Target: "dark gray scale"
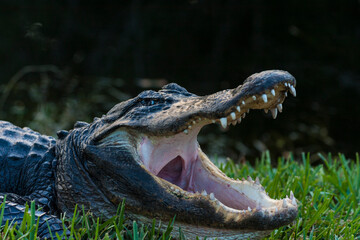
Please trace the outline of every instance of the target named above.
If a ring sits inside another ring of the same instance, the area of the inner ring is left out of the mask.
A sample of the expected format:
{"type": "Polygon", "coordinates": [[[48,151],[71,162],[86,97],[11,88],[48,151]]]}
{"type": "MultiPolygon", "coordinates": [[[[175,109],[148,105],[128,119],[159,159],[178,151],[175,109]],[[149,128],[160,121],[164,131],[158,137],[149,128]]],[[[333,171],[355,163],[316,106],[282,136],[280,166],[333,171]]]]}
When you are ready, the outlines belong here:
{"type": "MultiPolygon", "coordinates": [[[[8,122],[0,121],[0,204],[6,194],[7,200],[3,224],[7,218],[21,221],[25,209],[24,206],[25,202],[35,201],[37,206],[42,208],[44,212],[38,212],[40,219],[51,219],[51,221],[56,223],[53,229],[56,231],[63,231],[59,229],[61,221],[46,213],[56,213],[55,203],[54,176],[54,171],[56,162],[54,149],[56,142],[54,138],[42,135],[28,128],[20,128],[8,122]]],[[[45,229],[48,226],[44,223],[44,233],[49,234],[45,229]]]]}

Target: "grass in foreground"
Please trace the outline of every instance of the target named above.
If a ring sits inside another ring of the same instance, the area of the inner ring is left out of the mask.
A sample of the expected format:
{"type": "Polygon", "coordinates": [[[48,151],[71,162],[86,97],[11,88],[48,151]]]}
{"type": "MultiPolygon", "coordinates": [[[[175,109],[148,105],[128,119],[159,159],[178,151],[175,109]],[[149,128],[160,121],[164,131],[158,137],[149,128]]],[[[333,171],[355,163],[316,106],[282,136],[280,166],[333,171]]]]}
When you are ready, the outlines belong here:
{"type": "MultiPolygon", "coordinates": [[[[360,162],[358,153],[355,160],[346,159],[344,155],[333,156],[329,154],[328,156],[319,155],[323,163],[314,167],[310,165],[310,156],[304,154],[300,160],[296,162],[292,157],[288,159],[278,158],[276,168],[272,167],[270,158],[268,153],[264,153],[261,159],[257,161],[254,167],[248,164],[241,165],[230,162],[217,164],[219,168],[232,178],[241,178],[249,175],[254,178],[258,176],[266,190],[272,198],[283,198],[292,190],[298,201],[299,209],[298,217],[293,224],[275,230],[267,239],[360,239],[360,162]]],[[[69,219],[65,217],[63,221],[71,233],[70,239],[133,239],[137,240],[144,239],[171,239],[171,232],[180,230],[172,228],[174,220],[169,223],[166,232],[161,233],[156,229],[160,223],[154,220],[152,226],[143,226],[134,222],[125,225],[124,209],[122,205],[118,211],[117,215],[103,223],[82,211],[76,211],[73,218],[69,219]]],[[[0,229],[0,239],[36,239],[37,219],[32,218],[30,214],[25,214],[25,221],[19,226],[15,227],[8,223],[0,229]]],[[[34,212],[34,204],[30,209],[34,212]]],[[[0,212],[0,223],[2,217],[0,212]]]]}

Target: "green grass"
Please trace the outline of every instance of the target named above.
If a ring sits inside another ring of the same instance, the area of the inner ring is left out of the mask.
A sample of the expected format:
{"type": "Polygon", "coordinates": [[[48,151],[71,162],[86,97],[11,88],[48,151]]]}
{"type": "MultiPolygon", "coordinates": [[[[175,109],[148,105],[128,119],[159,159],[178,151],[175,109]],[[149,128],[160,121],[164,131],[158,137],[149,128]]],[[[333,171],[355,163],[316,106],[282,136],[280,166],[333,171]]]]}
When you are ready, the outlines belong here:
{"type": "MultiPolygon", "coordinates": [[[[227,175],[233,178],[240,178],[244,176],[259,177],[266,190],[272,198],[284,198],[292,190],[299,203],[299,209],[298,218],[291,225],[280,228],[272,232],[268,239],[360,239],[360,162],[358,154],[351,160],[340,154],[336,156],[329,155],[325,156],[319,154],[322,164],[311,166],[310,161],[310,156],[304,154],[301,159],[294,160],[292,156],[288,159],[280,158],[276,160],[271,160],[268,153],[264,153],[254,166],[247,164],[238,165],[231,162],[217,164],[227,175]]],[[[73,218],[63,218],[64,224],[72,234],[71,239],[134,239],[138,240],[147,239],[171,239],[171,232],[180,230],[173,228],[174,219],[169,223],[167,231],[162,233],[157,230],[160,222],[154,220],[152,226],[144,226],[132,221],[132,224],[125,224],[124,207],[120,205],[117,215],[105,222],[93,217],[82,209],[80,211],[76,210],[73,218]]],[[[25,214],[25,221],[18,227],[11,226],[7,223],[1,228],[0,237],[7,239],[36,239],[37,220],[29,214],[25,214]]],[[[34,211],[34,205],[32,205],[29,212],[34,211]]],[[[2,216],[0,210],[0,221],[2,216]]]]}

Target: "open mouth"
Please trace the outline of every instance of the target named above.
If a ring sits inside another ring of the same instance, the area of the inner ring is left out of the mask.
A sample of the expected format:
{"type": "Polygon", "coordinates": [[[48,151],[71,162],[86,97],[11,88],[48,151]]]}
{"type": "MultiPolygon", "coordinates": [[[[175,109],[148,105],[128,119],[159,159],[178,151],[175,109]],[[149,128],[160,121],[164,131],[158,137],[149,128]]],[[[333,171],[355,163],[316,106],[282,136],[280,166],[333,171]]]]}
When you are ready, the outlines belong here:
{"type": "MultiPolygon", "coordinates": [[[[168,220],[176,215],[177,223],[181,224],[181,228],[190,236],[212,236],[221,239],[254,239],[264,236],[274,229],[292,222],[297,214],[297,202],[292,192],[284,199],[271,199],[257,177],[254,180],[250,177],[235,180],[228,177],[215,166],[201,149],[197,140],[198,135],[203,126],[210,124],[217,124],[226,129],[231,125],[235,125],[241,122],[251,110],[263,110],[271,113],[274,119],[283,109],[283,103],[289,92],[296,97],[295,80],[287,71],[271,70],[252,75],[245,80],[243,84],[234,89],[225,90],[209,95],[201,97],[189,93],[177,85],[164,86],[157,94],[164,99],[156,104],[157,99],[153,98],[143,104],[138,111],[126,111],[128,118],[116,120],[98,136],[100,145],[110,145],[116,148],[129,149],[137,165],[142,167],[137,173],[137,180],[144,186],[141,192],[134,191],[134,195],[141,204],[137,207],[133,207],[132,211],[140,221],[147,222],[153,217],[168,220]],[[159,210],[161,214],[157,214],[155,209],[159,210]],[[165,102],[168,97],[171,101],[165,102]]],[[[109,119],[118,119],[117,115],[110,115],[109,119]]],[[[119,201],[115,196],[113,201],[116,205],[119,201]]]]}
{"type": "Polygon", "coordinates": [[[262,109],[266,112],[270,111],[273,117],[276,118],[277,114],[283,110],[282,104],[288,92],[296,96],[295,87],[289,82],[281,82],[259,94],[248,96],[239,100],[236,104],[225,111],[224,116],[216,119],[207,118],[195,116],[185,124],[182,131],[172,136],[163,137],[143,135],[138,144],[138,151],[142,162],[146,169],[154,175],[173,184],[171,188],[175,194],[196,195],[200,197],[206,198],[210,201],[215,201],[228,211],[235,212],[267,211],[275,214],[282,209],[297,205],[296,200],[292,192],[289,197],[281,200],[275,200],[270,198],[257,177],[254,182],[250,177],[240,180],[234,180],[227,177],[214,165],[202,151],[197,141],[197,136],[203,126],[213,123],[218,123],[224,128],[228,128],[229,125],[235,125],[241,121],[251,109],[262,109]]]}

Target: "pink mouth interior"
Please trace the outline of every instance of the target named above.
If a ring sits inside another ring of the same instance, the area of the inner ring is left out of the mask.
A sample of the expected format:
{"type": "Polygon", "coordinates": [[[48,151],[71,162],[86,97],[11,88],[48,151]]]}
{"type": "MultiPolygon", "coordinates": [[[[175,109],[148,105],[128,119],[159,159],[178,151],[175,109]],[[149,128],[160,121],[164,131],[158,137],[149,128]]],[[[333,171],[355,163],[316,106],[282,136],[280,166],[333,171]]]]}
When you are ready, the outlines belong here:
{"type": "Polygon", "coordinates": [[[249,207],[253,209],[256,205],[255,201],[251,200],[244,194],[232,188],[230,184],[226,184],[221,181],[205,167],[199,156],[199,146],[196,138],[201,126],[193,130],[188,135],[181,133],[171,137],[155,138],[150,139],[144,136],[140,145],[140,152],[141,158],[146,168],[155,175],[176,185],[184,190],[192,193],[205,191],[209,194],[213,192],[215,197],[225,205],[234,209],[243,210],[249,207]]]}

